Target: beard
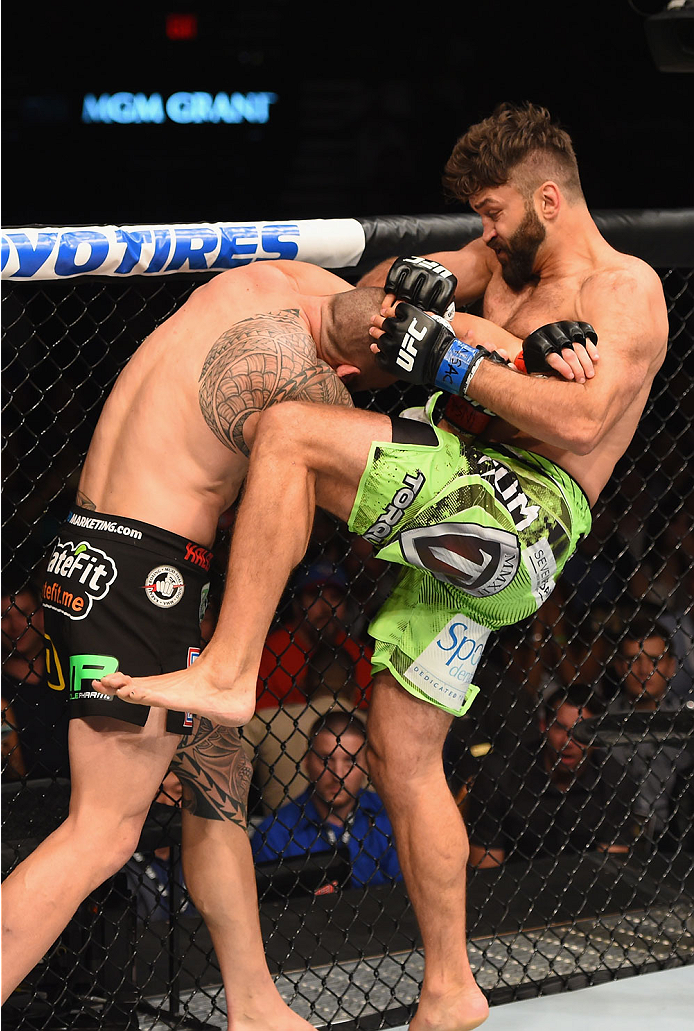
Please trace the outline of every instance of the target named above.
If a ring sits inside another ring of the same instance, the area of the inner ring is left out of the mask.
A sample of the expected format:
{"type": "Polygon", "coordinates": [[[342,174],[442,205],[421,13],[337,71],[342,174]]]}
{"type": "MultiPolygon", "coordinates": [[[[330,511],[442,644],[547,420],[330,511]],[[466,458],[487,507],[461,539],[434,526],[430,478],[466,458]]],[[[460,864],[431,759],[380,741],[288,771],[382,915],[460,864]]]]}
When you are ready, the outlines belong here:
{"type": "Polygon", "coordinates": [[[526,213],[520,225],[509,239],[507,245],[501,249],[504,254],[503,263],[499,257],[503,281],[515,292],[518,292],[530,283],[539,283],[540,275],[534,271],[534,264],[539,247],[546,237],[546,230],[533,208],[526,208],[526,213]]]}

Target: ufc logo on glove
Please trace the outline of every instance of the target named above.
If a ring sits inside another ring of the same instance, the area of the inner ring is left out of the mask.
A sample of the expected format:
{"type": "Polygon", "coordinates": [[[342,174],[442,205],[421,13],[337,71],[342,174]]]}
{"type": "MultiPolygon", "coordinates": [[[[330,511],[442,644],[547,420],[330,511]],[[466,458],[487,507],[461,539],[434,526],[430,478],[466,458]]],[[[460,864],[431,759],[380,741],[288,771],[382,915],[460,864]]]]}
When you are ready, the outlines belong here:
{"type": "Polygon", "coordinates": [[[428,329],[426,325],[419,330],[417,328],[417,321],[415,316],[411,322],[402,341],[398,355],[395,362],[407,371],[412,371],[414,366],[414,362],[418,355],[418,350],[415,340],[420,342],[426,337],[428,329]]]}

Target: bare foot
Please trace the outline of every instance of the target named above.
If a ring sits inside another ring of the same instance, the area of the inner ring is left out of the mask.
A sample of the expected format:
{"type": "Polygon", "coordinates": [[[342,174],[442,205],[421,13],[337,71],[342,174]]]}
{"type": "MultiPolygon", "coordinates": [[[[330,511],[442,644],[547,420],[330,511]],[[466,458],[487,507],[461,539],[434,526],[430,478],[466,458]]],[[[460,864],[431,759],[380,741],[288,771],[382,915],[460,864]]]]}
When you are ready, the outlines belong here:
{"type": "Polygon", "coordinates": [[[255,680],[250,691],[235,686],[233,690],[220,688],[207,674],[200,660],[193,665],[185,670],[149,677],[132,677],[120,672],[110,674],[102,679],[93,681],[95,690],[117,697],[128,703],[160,707],[176,711],[191,712],[223,726],[241,726],[247,723],[255,711],[255,680]]]}
{"type": "Polygon", "coordinates": [[[423,992],[415,1014],[409,1026],[409,1031],[471,1031],[481,1025],[489,1016],[489,1007],[485,996],[475,984],[472,988],[434,997],[423,992]]]}
{"type": "Polygon", "coordinates": [[[259,1010],[255,1008],[253,1014],[247,1014],[241,1007],[241,1014],[233,1018],[229,1017],[228,1031],[315,1031],[314,1026],[292,1011],[286,1004],[279,1000],[277,1003],[259,1010]]]}

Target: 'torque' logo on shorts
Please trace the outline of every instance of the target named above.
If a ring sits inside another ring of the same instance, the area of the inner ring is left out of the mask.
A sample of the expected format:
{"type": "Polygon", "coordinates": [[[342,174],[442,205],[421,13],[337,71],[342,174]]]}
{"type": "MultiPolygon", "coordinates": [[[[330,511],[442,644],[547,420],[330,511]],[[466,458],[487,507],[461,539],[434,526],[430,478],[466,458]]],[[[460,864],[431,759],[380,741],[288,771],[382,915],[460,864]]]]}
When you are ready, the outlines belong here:
{"type": "Polygon", "coordinates": [[[518,540],[514,534],[497,528],[470,523],[445,522],[426,527],[405,530],[399,539],[403,556],[408,564],[427,570],[436,578],[475,597],[487,597],[498,593],[511,583],[519,567],[520,551],[518,540]]]}
{"type": "Polygon", "coordinates": [[[382,542],[393,530],[402,519],[406,511],[421,491],[426,481],[425,476],[418,470],[415,475],[407,474],[403,480],[403,486],[398,489],[383,513],[379,517],[362,535],[365,540],[375,544],[382,542]]]}
{"type": "Polygon", "coordinates": [[[84,541],[76,543],[71,541],[64,543],[59,538],[47,566],[47,577],[42,589],[43,606],[59,612],[71,619],[78,620],[85,618],[91,610],[94,601],[102,600],[108,593],[111,585],[117,577],[116,563],[103,551],[84,541]]]}
{"type": "Polygon", "coordinates": [[[143,587],[149,600],[158,607],[169,608],[178,604],[183,596],[185,588],[185,584],[181,574],[175,567],[168,565],[161,565],[152,569],[147,576],[143,587]]]}

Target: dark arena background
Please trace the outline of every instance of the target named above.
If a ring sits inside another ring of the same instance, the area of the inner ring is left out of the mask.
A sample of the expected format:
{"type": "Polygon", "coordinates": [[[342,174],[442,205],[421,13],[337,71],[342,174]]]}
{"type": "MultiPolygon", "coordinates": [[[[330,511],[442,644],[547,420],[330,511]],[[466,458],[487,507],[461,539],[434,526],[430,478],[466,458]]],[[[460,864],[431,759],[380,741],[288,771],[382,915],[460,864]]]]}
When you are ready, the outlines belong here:
{"type": "MultiPolygon", "coordinates": [[[[3,9],[3,328],[2,873],[4,878],[66,816],[70,789],[64,692],[44,662],[40,587],[45,555],[73,501],[82,463],[104,400],[137,345],[217,269],[282,255],[330,267],[352,283],[384,257],[457,248],[480,234],[477,217],[443,200],[440,175],[455,140],[503,99],[544,103],[573,136],[589,207],[608,242],[651,263],[662,279],[670,322],[669,351],[636,434],[594,511],[594,526],[535,619],[499,633],[488,648],[475,706],[452,727],[443,756],[450,787],[465,819],[488,819],[477,796],[490,768],[524,771],[540,746],[544,699],[556,685],[588,684],[609,703],[617,693],[630,626],[664,627],[675,658],[667,712],[630,722],[609,713],[588,729],[608,787],[606,807],[626,806],[629,851],[618,856],[587,848],[553,848],[561,830],[550,822],[546,840],[511,848],[503,867],[469,870],[468,936],[472,970],[493,1007],[489,1027],[549,1026],[528,1006],[581,988],[582,1007],[593,992],[629,985],[621,1013],[639,1028],[637,975],[679,976],[694,961],[693,620],[694,196],[689,151],[694,127],[692,5],[623,0],[557,5],[490,2],[400,12],[391,5],[354,5],[334,12],[319,4],[263,0],[249,5],[185,4],[64,5],[39,14],[27,4],[3,9]],[[666,773],[649,808],[640,789],[655,765],[666,773]],[[641,782],[613,774],[647,755],[641,782]],[[208,269],[205,255],[219,251],[225,262],[208,269]]],[[[176,799],[164,792],[154,801],[134,860],[85,901],[53,947],[2,1009],[6,1027],[19,1030],[226,1028],[226,1003],[211,941],[179,878],[181,820],[176,799]]],[[[286,1002],[316,1027],[367,1031],[405,1026],[416,1005],[424,965],[417,927],[402,881],[384,876],[354,888],[344,843],[308,857],[256,864],[262,928],[271,971],[286,1002]]],[[[312,720],[333,708],[368,712],[368,621],[391,586],[394,573],[327,515],[318,514],[307,558],[287,587],[268,641],[256,714],[243,733],[253,770],[250,831],[307,787],[302,761],[312,720]]],[[[356,402],[389,413],[423,401],[419,390],[398,386],[356,402]]],[[[221,526],[212,573],[212,606],[221,595],[229,527],[221,526]]],[[[667,982],[661,1010],[675,1013],[681,981],[667,982]]],[[[581,1026],[624,1028],[613,1009],[608,1022],[581,1016],[581,1026]]]]}

